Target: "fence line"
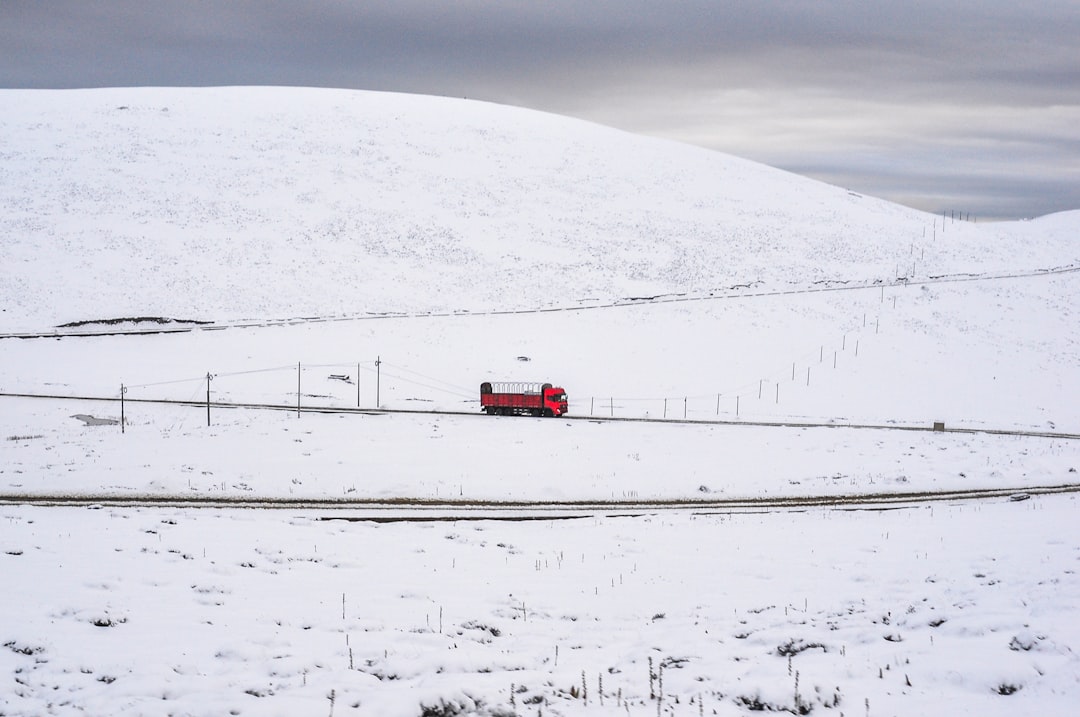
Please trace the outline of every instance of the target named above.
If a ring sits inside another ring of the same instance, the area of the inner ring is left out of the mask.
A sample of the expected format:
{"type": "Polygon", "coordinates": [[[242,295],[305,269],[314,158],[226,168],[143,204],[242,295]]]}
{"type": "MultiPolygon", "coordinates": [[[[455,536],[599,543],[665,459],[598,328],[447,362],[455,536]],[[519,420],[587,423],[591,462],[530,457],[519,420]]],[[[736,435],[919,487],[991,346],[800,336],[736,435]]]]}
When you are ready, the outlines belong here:
{"type": "MultiPolygon", "coordinates": [[[[843,321],[842,330],[830,340],[797,354],[793,360],[776,364],[757,378],[716,391],[687,393],[683,395],[623,396],[613,395],[576,397],[571,390],[571,410],[578,415],[586,415],[659,416],[674,419],[752,413],[766,402],[776,405],[789,396],[792,388],[810,388],[824,371],[841,368],[840,355],[858,357],[862,340],[872,330],[874,335],[880,332],[881,314],[862,312],[843,321]]],[[[370,380],[362,375],[375,373],[375,408],[381,405],[380,382],[384,377],[393,383],[385,387],[399,394],[401,385],[406,384],[467,401],[479,401],[474,389],[397,364],[377,359],[263,367],[139,384],[121,384],[123,392],[194,383],[196,391],[206,383],[208,407],[211,402],[211,393],[235,399],[253,395],[262,400],[275,395],[294,399],[298,414],[303,404],[302,398],[328,399],[330,404],[322,407],[331,408],[346,403],[362,406],[361,383],[365,380],[370,394],[370,380]],[[357,369],[354,382],[350,372],[328,376],[327,380],[338,379],[344,384],[356,384],[347,393],[330,388],[320,394],[304,393],[304,377],[314,370],[357,369]],[[242,387],[223,380],[276,372],[287,372],[296,378],[287,385],[263,384],[257,387],[242,387]]],[[[882,307],[895,308],[897,296],[887,303],[883,284],[879,301],[882,307]]],[[[431,400],[426,397],[414,396],[404,400],[431,400]]]]}
{"type": "MultiPolygon", "coordinates": [[[[479,400],[473,389],[390,362],[369,359],[364,361],[294,364],[206,374],[201,376],[136,384],[120,384],[123,392],[150,389],[175,385],[194,384],[193,396],[206,387],[208,416],[214,395],[236,401],[246,396],[265,401],[268,395],[294,401],[299,416],[305,397],[328,400],[326,408],[347,404],[362,407],[361,385],[363,373],[376,373],[376,382],[387,378],[397,386],[407,384],[464,400],[479,400]],[[348,394],[330,388],[324,393],[304,392],[304,377],[313,370],[357,369],[355,381],[349,373],[327,375],[326,381],[337,380],[350,387],[348,394]],[[290,376],[287,383],[263,384],[256,387],[231,385],[229,379],[285,372],[290,376]]],[[[770,370],[764,377],[718,391],[672,396],[599,396],[571,398],[572,411],[580,416],[588,403],[588,415],[625,416],[645,415],[650,417],[683,418],[728,415],[739,416],[742,412],[759,407],[758,401],[769,401],[775,405],[788,393],[780,387],[786,382],[811,386],[815,366],[829,366],[824,342],[815,350],[803,352],[783,368],[770,370]]],[[[857,356],[861,332],[857,329],[841,333],[833,354],[833,368],[837,368],[839,353],[849,352],[857,356]]],[[[860,327],[869,325],[865,314],[860,327]]],[[[879,325],[880,318],[875,317],[875,330],[879,325]]],[[[382,403],[377,398],[374,407],[382,403]]]]}

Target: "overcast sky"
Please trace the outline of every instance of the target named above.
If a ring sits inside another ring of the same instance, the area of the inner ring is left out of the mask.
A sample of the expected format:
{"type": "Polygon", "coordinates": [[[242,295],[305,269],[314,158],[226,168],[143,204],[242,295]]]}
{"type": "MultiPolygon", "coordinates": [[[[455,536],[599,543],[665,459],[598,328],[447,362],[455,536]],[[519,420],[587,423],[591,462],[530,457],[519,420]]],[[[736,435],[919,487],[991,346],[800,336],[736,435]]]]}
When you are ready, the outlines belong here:
{"type": "Polygon", "coordinates": [[[253,0],[245,3],[202,0],[0,0],[0,88],[55,88],[114,86],[291,85],[338,87],[467,97],[566,114],[639,133],[679,140],[738,155],[930,211],[955,210],[983,219],[1028,217],[1080,207],[1080,0],[730,0],[253,0]]]}

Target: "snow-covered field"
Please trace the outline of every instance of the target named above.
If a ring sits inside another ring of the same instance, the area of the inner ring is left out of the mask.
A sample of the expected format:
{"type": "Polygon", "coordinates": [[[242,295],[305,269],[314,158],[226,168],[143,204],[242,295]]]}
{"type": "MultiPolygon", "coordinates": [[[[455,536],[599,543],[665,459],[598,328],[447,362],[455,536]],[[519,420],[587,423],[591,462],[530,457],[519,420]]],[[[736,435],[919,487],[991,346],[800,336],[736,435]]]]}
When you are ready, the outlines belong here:
{"type": "Polygon", "coordinates": [[[350,523],[319,513],[4,507],[4,594],[2,710],[7,714],[429,714],[700,715],[738,715],[757,709],[856,714],[1073,715],[1078,691],[1078,542],[1072,529],[1078,504],[1071,496],[1010,503],[936,505],[884,512],[819,509],[768,514],[678,515],[534,522],[350,523]]]}
{"type": "MultiPolygon", "coordinates": [[[[1,332],[56,337],[0,340],[0,496],[57,494],[501,501],[692,500],[836,496],[991,488],[1013,491],[1080,483],[1080,385],[1078,212],[993,226],[928,215],[723,155],[537,113],[467,101],[330,90],[225,88],[0,92],[1,332]],[[477,415],[481,380],[549,380],[568,389],[572,416],[667,419],[658,423],[488,417],[477,415]],[[208,322],[182,333],[77,337],[71,333],[146,328],[137,316],[208,322]],[[147,401],[205,401],[208,382],[212,401],[368,409],[344,414],[211,407],[147,401]]],[[[495,520],[349,521],[350,511],[0,506],[0,559],[7,588],[0,594],[0,714],[738,715],[758,710],[842,715],[1073,715],[1080,691],[1077,497],[1071,494],[907,505],[888,510],[662,511],[557,520],[495,520]]]]}

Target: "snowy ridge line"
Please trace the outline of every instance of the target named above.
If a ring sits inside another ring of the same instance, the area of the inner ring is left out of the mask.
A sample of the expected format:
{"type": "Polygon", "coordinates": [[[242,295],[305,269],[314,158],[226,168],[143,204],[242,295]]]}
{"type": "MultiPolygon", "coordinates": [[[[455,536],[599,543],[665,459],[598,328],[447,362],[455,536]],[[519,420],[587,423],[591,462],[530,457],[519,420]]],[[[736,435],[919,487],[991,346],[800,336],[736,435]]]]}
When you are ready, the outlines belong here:
{"type": "Polygon", "coordinates": [[[897,507],[955,500],[987,500],[1005,498],[1015,501],[1025,500],[1034,495],[1046,495],[1080,493],[1080,483],[1016,488],[987,488],[956,490],[774,497],[752,497],[717,499],[597,500],[546,501],[398,498],[308,498],[234,495],[217,497],[181,494],[47,493],[0,493],[0,505],[32,505],[42,507],[150,507],[220,509],[244,508],[259,509],[363,510],[379,515],[403,510],[401,520],[432,520],[431,513],[444,513],[433,519],[442,520],[467,519],[538,519],[566,517],[593,517],[600,513],[621,514],[628,518],[627,512],[700,511],[826,508],[856,509],[883,506],[897,507]]]}
{"type": "MultiPolygon", "coordinates": [[[[799,295],[889,287],[900,287],[1041,277],[1080,272],[1080,264],[1074,263],[1046,269],[983,275],[966,274],[932,275],[920,281],[901,276],[891,281],[876,280],[853,283],[846,280],[822,280],[809,287],[755,291],[738,291],[734,289],[747,289],[757,282],[737,286],[719,293],[709,292],[702,295],[680,294],[661,294],[638,298],[630,297],[597,304],[541,308],[503,309],[481,311],[459,310],[432,312],[390,312],[353,315],[297,317],[281,319],[242,320],[217,322],[205,320],[179,326],[157,325],[152,327],[112,328],[67,331],[57,327],[50,331],[0,333],[0,339],[22,339],[167,334],[200,331],[218,331],[226,329],[263,328],[319,323],[398,319],[496,316],[585,311],[676,303],[799,295]]],[[[81,325],[108,324],[109,320],[77,322],[81,325]]]]}
{"type": "MultiPolygon", "coordinates": [[[[724,426],[804,429],[811,428],[976,434],[1073,440],[1080,440],[1080,433],[993,428],[951,427],[936,428],[931,424],[824,422],[773,420],[690,419],[641,417],[622,417],[579,415],[564,415],[556,419],[536,418],[542,420],[587,421],[609,423],[647,423],[671,425],[724,426]]],[[[123,402],[182,406],[194,408],[211,408],[278,411],[321,414],[394,415],[438,415],[480,418],[490,421],[500,419],[479,411],[464,411],[429,409],[401,409],[334,406],[241,403],[176,399],[124,398],[123,402]]],[[[121,397],[106,397],[0,392],[0,398],[16,398],[120,403],[121,397]]],[[[526,420],[520,416],[505,420],[526,420]]]]}

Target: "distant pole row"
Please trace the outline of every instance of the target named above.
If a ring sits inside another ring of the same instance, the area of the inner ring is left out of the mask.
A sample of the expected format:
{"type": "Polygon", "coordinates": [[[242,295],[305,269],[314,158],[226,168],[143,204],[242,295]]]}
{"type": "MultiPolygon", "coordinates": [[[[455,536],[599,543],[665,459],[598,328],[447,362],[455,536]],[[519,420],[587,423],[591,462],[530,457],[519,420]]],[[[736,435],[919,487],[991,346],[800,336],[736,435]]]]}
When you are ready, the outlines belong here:
{"type": "MultiPolygon", "coordinates": [[[[212,425],[211,410],[211,383],[218,375],[208,371],[205,376],[206,385],[205,392],[206,422],[208,427],[212,425]]],[[[296,362],[296,409],[298,419],[302,414],[302,362],[296,362]]],[[[120,402],[121,414],[120,423],[122,433],[126,433],[125,397],[130,387],[121,382],[120,391],[120,402]]],[[[377,357],[374,363],[376,375],[376,407],[381,406],[381,357],[377,357]]],[[[357,372],[356,379],[356,405],[359,409],[361,405],[361,382],[360,377],[362,365],[359,361],[356,365],[357,372]]]]}

